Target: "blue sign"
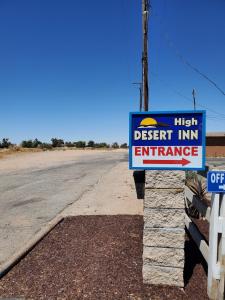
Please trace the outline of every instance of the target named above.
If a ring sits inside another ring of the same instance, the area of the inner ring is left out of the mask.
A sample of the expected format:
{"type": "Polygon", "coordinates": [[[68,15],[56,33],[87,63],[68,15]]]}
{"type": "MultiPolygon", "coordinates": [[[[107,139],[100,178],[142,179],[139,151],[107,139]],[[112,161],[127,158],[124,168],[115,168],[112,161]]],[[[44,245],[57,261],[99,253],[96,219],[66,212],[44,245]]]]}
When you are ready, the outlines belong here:
{"type": "Polygon", "coordinates": [[[138,112],[130,113],[130,130],[129,153],[129,161],[130,169],[164,169],[201,170],[205,169],[205,111],[182,111],[176,112],[138,112]]]}
{"type": "Polygon", "coordinates": [[[208,192],[219,193],[225,193],[225,171],[221,171],[223,170],[219,171],[209,171],[207,175],[207,188],[208,192]]]}

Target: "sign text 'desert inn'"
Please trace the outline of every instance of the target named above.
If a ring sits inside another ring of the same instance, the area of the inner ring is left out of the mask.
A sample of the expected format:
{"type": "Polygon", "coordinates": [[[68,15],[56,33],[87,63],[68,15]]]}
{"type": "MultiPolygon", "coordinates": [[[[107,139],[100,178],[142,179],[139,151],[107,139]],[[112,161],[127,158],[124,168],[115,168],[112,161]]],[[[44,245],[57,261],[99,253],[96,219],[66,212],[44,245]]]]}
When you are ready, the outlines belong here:
{"type": "Polygon", "coordinates": [[[200,170],[204,169],[205,163],[205,111],[184,111],[182,112],[156,112],[130,113],[130,169],[187,169],[200,170]]]}

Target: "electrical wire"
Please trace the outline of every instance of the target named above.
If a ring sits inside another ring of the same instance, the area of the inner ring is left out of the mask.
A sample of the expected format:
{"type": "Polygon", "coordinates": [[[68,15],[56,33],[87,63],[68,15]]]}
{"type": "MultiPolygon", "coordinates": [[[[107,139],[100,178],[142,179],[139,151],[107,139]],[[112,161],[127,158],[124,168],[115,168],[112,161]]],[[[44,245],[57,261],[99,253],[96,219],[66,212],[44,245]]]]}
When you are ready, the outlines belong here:
{"type": "MultiPolygon", "coordinates": [[[[157,81],[159,81],[165,85],[174,93],[178,95],[187,101],[193,103],[193,99],[185,95],[179,91],[170,86],[170,84],[169,84],[160,78],[159,78],[158,74],[155,73],[151,71],[151,74],[159,80],[157,81]]],[[[216,115],[215,116],[211,115],[206,117],[213,118],[214,116],[214,118],[222,120],[225,120],[225,114],[220,113],[210,108],[205,105],[199,104],[201,103],[197,102],[196,103],[199,107],[203,108],[212,113],[216,115]]]]}
{"type": "Polygon", "coordinates": [[[207,75],[202,72],[196,67],[193,65],[187,60],[184,57],[178,50],[175,46],[173,42],[169,39],[169,37],[167,33],[164,33],[163,36],[167,42],[170,47],[170,48],[174,50],[176,55],[184,65],[188,66],[191,69],[197,73],[205,79],[210,83],[224,96],[225,96],[225,91],[214,81],[207,75]]]}
{"type": "MultiPolygon", "coordinates": [[[[175,51],[175,55],[179,58],[182,63],[187,66],[206,80],[212,85],[224,96],[225,96],[225,91],[213,80],[207,75],[205,74],[192,64],[180,53],[177,48],[169,37],[168,33],[164,30],[164,33],[161,33],[161,35],[166,41],[169,47],[175,51]]],[[[162,27],[164,27],[163,24],[162,18],[156,13],[155,13],[153,9],[151,9],[151,14],[156,17],[159,18],[159,21],[162,27]]]]}

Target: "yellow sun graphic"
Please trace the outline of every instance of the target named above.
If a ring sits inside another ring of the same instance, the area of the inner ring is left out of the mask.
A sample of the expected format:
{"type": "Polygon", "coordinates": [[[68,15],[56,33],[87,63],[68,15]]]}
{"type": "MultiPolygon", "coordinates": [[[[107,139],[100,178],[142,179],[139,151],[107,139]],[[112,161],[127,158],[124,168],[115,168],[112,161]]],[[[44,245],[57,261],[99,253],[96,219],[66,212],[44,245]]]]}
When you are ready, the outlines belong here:
{"type": "Polygon", "coordinates": [[[145,118],[141,121],[140,126],[141,127],[155,127],[157,125],[157,121],[155,119],[151,118],[145,118]]]}
{"type": "Polygon", "coordinates": [[[139,127],[137,128],[151,128],[164,127],[168,127],[169,125],[165,123],[159,122],[158,122],[153,118],[148,117],[146,118],[145,118],[141,121],[139,127]]]}

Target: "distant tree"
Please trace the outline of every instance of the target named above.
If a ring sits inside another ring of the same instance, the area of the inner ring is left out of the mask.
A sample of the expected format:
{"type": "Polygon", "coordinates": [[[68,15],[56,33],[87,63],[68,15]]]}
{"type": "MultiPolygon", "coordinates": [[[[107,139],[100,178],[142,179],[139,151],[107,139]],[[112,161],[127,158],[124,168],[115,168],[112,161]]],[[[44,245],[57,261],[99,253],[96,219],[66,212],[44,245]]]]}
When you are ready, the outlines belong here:
{"type": "Polygon", "coordinates": [[[99,143],[95,143],[95,147],[98,148],[109,148],[110,147],[107,143],[103,142],[99,143]]]}
{"type": "Polygon", "coordinates": [[[52,149],[52,147],[53,149],[52,144],[48,143],[41,143],[38,147],[41,149],[52,149]]]}
{"type": "Polygon", "coordinates": [[[91,140],[90,140],[87,145],[87,147],[94,147],[95,146],[95,142],[91,140]]]}
{"type": "Polygon", "coordinates": [[[65,142],[65,146],[68,147],[75,147],[75,143],[71,142],[65,142]]]}
{"type": "Polygon", "coordinates": [[[127,143],[124,143],[120,145],[120,148],[127,149],[128,147],[127,143]]]}
{"type": "Polygon", "coordinates": [[[0,148],[10,148],[8,147],[12,146],[12,144],[9,140],[8,138],[3,138],[1,143],[0,141],[0,148]]]}
{"type": "Polygon", "coordinates": [[[23,140],[21,144],[21,147],[26,148],[33,148],[33,141],[31,140],[23,140]]]}
{"type": "Polygon", "coordinates": [[[25,148],[40,148],[41,143],[42,144],[41,140],[40,142],[37,138],[33,140],[23,140],[21,144],[22,147],[25,148]]]}
{"type": "Polygon", "coordinates": [[[35,148],[39,147],[39,146],[43,143],[40,141],[36,138],[35,138],[32,143],[32,147],[35,148]]]}
{"type": "Polygon", "coordinates": [[[52,144],[52,147],[63,147],[64,146],[64,142],[63,139],[52,138],[51,140],[52,144]]]}
{"type": "Polygon", "coordinates": [[[111,147],[115,149],[119,148],[119,146],[117,142],[114,142],[111,147]]]}
{"type": "Polygon", "coordinates": [[[79,141],[75,142],[76,147],[79,148],[85,148],[86,144],[86,142],[84,141],[79,141]]]}

